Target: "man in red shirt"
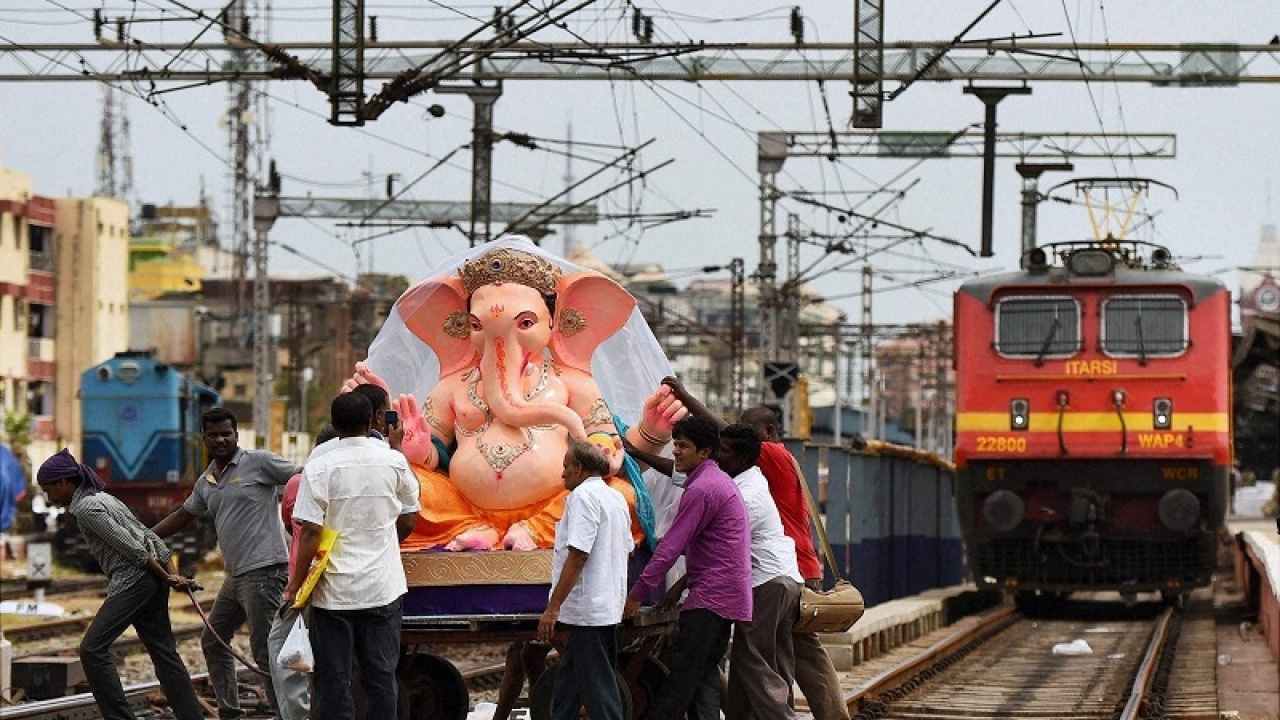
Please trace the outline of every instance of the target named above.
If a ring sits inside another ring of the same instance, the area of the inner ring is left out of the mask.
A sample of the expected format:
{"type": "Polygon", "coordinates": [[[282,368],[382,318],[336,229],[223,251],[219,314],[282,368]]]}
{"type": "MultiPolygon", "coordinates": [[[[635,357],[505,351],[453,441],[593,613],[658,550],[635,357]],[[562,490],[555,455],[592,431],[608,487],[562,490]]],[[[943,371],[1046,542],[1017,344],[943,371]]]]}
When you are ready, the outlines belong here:
{"type": "MultiPolygon", "coordinates": [[[[784,533],[795,542],[799,569],[806,585],[821,590],[823,571],[814,546],[809,508],[800,484],[799,465],[780,440],[780,428],[774,410],[764,406],[756,406],[742,412],[738,421],[754,426],[763,438],[761,453],[757,465],[764,475],[782,520],[784,533]]],[[[793,638],[796,683],[805,697],[815,720],[849,720],[848,709],[844,701],[839,679],[828,655],[815,633],[794,633],[793,638]]],[[[712,413],[696,398],[690,395],[677,378],[669,377],[664,379],[692,415],[714,421],[720,430],[729,424],[712,413]]]]}
{"type": "MultiPolygon", "coordinates": [[[[809,507],[800,484],[799,465],[780,440],[780,431],[776,414],[766,406],[755,406],[741,413],[740,421],[755,427],[763,439],[760,456],[757,463],[765,477],[782,519],[784,533],[795,541],[799,568],[807,586],[816,590],[821,589],[823,574],[813,543],[809,507]]],[[[849,716],[837,675],[829,657],[815,633],[793,633],[796,681],[808,702],[815,720],[848,720],[849,716]]]]}
{"type": "Polygon", "coordinates": [[[761,452],[757,465],[765,476],[772,496],[781,516],[785,534],[795,542],[799,571],[810,589],[821,590],[823,571],[814,546],[809,507],[802,490],[796,461],[780,440],[778,423],[774,411],[764,406],[755,406],[741,413],[740,422],[751,425],[759,432],[763,440],[761,452]]]}

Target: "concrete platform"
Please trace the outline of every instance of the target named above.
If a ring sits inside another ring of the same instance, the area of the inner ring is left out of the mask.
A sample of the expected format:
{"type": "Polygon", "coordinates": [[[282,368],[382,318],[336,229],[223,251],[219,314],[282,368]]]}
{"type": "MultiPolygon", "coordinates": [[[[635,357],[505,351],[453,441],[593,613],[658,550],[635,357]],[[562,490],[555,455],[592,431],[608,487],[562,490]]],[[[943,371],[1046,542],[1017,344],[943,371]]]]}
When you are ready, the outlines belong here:
{"type": "Polygon", "coordinates": [[[929,591],[922,594],[869,607],[855,625],[844,633],[820,634],[819,638],[826,648],[837,671],[846,672],[855,666],[882,655],[891,650],[908,644],[920,637],[945,627],[958,618],[994,601],[994,596],[983,600],[974,585],[968,584],[929,591]]]}
{"type": "Polygon", "coordinates": [[[1218,608],[1218,695],[1223,717],[1244,720],[1280,720],[1280,537],[1274,519],[1232,518],[1228,521],[1232,554],[1232,567],[1229,577],[1223,577],[1215,587],[1215,604],[1218,608]]]}

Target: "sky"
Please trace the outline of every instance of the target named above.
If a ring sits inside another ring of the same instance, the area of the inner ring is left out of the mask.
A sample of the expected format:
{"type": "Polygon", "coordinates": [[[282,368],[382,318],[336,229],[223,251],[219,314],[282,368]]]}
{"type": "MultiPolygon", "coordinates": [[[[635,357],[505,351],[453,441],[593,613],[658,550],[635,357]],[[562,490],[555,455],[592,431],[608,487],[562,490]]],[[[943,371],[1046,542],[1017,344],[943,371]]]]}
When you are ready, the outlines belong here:
{"type": "MultiPolygon", "coordinates": [[[[603,262],[661,262],[680,283],[701,275],[700,268],[742,257],[750,274],[759,263],[760,218],[755,135],[761,131],[837,132],[849,128],[849,83],[777,82],[670,83],[510,81],[495,108],[495,130],[537,137],[538,150],[499,142],[494,153],[493,200],[539,203],[563,190],[567,173],[583,178],[627,149],[652,141],[638,153],[638,166],[652,173],[604,196],[598,209],[612,215],[703,210],[704,217],[656,225],[617,218],[572,231],[603,262]],[[577,160],[565,161],[570,126],[577,160]]],[[[1045,174],[1041,190],[1075,177],[1144,176],[1176,189],[1156,185],[1141,199],[1135,238],[1167,245],[1190,271],[1215,274],[1234,288],[1238,267],[1252,265],[1262,225],[1275,220],[1271,168],[1280,167],[1273,118],[1280,116],[1280,88],[1266,83],[1227,88],[1159,88],[1138,84],[1032,82],[1032,95],[1007,99],[998,108],[1001,132],[1176,133],[1176,160],[1076,160],[1074,173],[1045,174]]],[[[925,322],[950,315],[952,290],[964,277],[1018,266],[1021,184],[1011,157],[996,161],[993,258],[972,257],[980,242],[982,163],[976,159],[912,161],[856,157],[837,160],[790,158],[778,179],[781,190],[806,191],[824,204],[876,216],[887,223],[855,243],[893,247],[874,260],[873,323],[925,322]],[[883,237],[890,223],[931,234],[922,241],[883,237]]],[[[259,88],[270,139],[266,150],[283,174],[283,194],[331,197],[383,197],[386,176],[394,173],[406,199],[468,200],[471,102],[462,95],[427,94],[394,106],[363,128],[330,127],[327,101],[312,85],[276,81],[259,88]],[[446,110],[439,119],[426,111],[434,103],[446,110]]],[[[1280,31],[1280,8],[1260,0],[1216,4],[1173,1],[1002,0],[966,33],[969,39],[1037,34],[1041,41],[1087,43],[1265,43],[1280,31]]],[[[204,187],[221,218],[228,216],[230,164],[226,133],[227,87],[208,86],[165,92],[157,104],[126,96],[136,196],[141,203],[194,205],[204,187]]],[[[100,88],[91,83],[0,83],[0,165],[30,175],[35,192],[51,196],[92,194],[102,107],[100,88]]],[[[458,229],[415,229],[388,235],[320,220],[285,219],[272,229],[271,273],[354,274],[358,271],[394,272],[420,279],[434,263],[468,245],[458,229]]],[[[569,31],[586,42],[629,42],[633,7],[653,17],[656,41],[789,42],[788,17],[793,5],[749,0],[651,1],[598,0],[569,19],[569,31]]],[[[197,8],[211,15],[219,5],[191,0],[12,0],[0,8],[0,48],[27,43],[92,41],[91,12],[155,21],[130,25],[130,32],[147,41],[183,42],[198,36],[204,25],[192,19],[197,8]]],[[[381,39],[453,40],[492,16],[493,3],[366,0],[366,13],[378,16],[381,39]]],[[[960,83],[918,82],[884,105],[885,130],[954,132],[983,121],[983,106],[960,83]]],[[[884,0],[885,41],[945,41],[957,36],[992,5],[991,0],[884,0]]],[[[825,253],[819,241],[801,247],[801,265],[811,270],[813,287],[860,323],[859,265],[825,253]]],[[[271,39],[326,41],[330,35],[329,6],[319,0],[274,0],[270,16],[271,39]]],[[[853,34],[853,0],[800,0],[808,42],[849,43],[853,34]]],[[[847,214],[785,199],[779,206],[779,231],[793,213],[803,234],[814,238],[848,235],[853,229],[847,214]]],[[[1038,213],[1041,242],[1092,237],[1088,215],[1080,206],[1045,202],[1038,213]]],[[[578,199],[626,179],[623,173],[607,171],[575,195],[578,199]]],[[[559,251],[564,235],[552,235],[544,245],[559,251]]],[[[564,40],[567,34],[548,33],[534,39],[564,40]]]]}

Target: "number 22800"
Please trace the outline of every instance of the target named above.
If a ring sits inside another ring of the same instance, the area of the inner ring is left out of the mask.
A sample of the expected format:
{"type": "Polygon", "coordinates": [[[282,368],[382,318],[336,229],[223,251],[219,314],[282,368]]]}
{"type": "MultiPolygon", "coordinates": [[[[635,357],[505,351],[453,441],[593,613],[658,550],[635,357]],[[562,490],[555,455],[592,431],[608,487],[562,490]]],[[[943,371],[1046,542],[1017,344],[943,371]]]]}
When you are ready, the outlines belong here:
{"type": "Polygon", "coordinates": [[[978,436],[977,441],[977,452],[1023,453],[1027,452],[1027,439],[1023,437],[993,436],[978,436]]]}

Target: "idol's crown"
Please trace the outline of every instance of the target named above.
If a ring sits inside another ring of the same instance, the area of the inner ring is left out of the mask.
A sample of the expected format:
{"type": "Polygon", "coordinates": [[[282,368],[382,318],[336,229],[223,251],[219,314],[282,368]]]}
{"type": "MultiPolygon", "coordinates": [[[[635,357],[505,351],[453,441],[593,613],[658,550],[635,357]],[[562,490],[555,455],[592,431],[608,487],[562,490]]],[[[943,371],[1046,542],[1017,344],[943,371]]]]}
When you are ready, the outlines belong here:
{"type": "Polygon", "coordinates": [[[506,248],[499,248],[484,254],[473,261],[465,261],[458,272],[469,295],[481,286],[505,282],[514,282],[534,288],[544,295],[552,295],[556,293],[561,270],[545,259],[528,253],[506,248]]]}

